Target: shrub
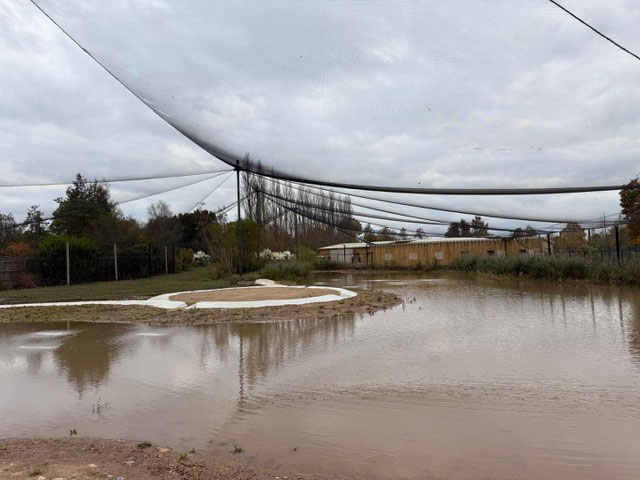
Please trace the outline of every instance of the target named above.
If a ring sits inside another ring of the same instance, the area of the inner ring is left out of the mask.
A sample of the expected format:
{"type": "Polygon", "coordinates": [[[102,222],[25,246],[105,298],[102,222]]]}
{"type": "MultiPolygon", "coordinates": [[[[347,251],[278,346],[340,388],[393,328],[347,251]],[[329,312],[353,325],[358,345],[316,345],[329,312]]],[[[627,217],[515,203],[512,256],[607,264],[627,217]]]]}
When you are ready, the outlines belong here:
{"type": "Polygon", "coordinates": [[[298,250],[298,260],[304,261],[309,263],[313,265],[318,262],[318,256],[317,251],[313,249],[305,246],[301,246],[298,250]]]}
{"type": "Polygon", "coordinates": [[[39,254],[42,278],[47,283],[64,283],[66,279],[66,243],[69,242],[71,282],[86,282],[94,280],[98,265],[98,249],[94,242],[87,238],[79,238],[63,236],[47,236],[39,243],[39,254]]]}
{"type": "Polygon", "coordinates": [[[505,274],[520,275],[538,279],[560,280],[588,280],[594,283],[618,285],[640,285],[640,262],[634,261],[629,261],[620,265],[615,262],[605,261],[591,261],[573,258],[543,257],[471,257],[458,257],[451,263],[450,268],[460,271],[469,272],[480,272],[504,275],[505,274]]]}
{"type": "Polygon", "coordinates": [[[13,281],[13,288],[18,289],[22,289],[35,288],[37,285],[35,275],[29,272],[19,272],[15,277],[13,281]]]}
{"type": "Polygon", "coordinates": [[[286,280],[295,281],[309,277],[313,265],[309,262],[298,260],[283,260],[270,262],[260,270],[260,275],[266,278],[274,280],[286,280]]]}
{"type": "Polygon", "coordinates": [[[194,254],[193,250],[185,248],[179,248],[176,252],[175,261],[176,264],[175,267],[176,272],[180,272],[190,270],[194,265],[194,254]]]}
{"type": "Polygon", "coordinates": [[[195,254],[192,258],[196,265],[200,267],[205,266],[210,263],[210,255],[208,255],[204,252],[200,250],[195,254]]]}
{"type": "Polygon", "coordinates": [[[32,254],[34,250],[32,246],[25,242],[19,242],[6,246],[5,251],[8,256],[24,256],[32,254]]]}

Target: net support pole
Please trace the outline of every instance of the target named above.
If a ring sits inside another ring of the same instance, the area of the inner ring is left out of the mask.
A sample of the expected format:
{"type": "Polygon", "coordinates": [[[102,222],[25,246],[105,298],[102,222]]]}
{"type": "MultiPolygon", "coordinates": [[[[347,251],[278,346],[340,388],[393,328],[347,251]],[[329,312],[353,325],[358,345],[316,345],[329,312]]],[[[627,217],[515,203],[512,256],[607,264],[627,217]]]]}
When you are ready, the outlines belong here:
{"type": "Polygon", "coordinates": [[[117,283],[118,279],[118,266],[117,249],[117,245],[114,241],[113,249],[114,253],[114,264],[115,280],[117,283]]]}
{"type": "Polygon", "coordinates": [[[69,243],[67,240],[65,248],[66,252],[66,279],[67,285],[70,285],[70,252],[69,243]]]}
{"type": "Polygon", "coordinates": [[[298,229],[298,220],[297,209],[295,209],[294,212],[294,225],[295,245],[295,254],[296,258],[299,258],[299,239],[298,234],[299,236],[298,229]]]}
{"type": "Polygon", "coordinates": [[[241,276],[243,272],[242,244],[242,225],[241,212],[240,189],[240,175],[241,171],[239,167],[236,167],[237,198],[237,263],[236,272],[241,276]]]}
{"type": "Polygon", "coordinates": [[[619,264],[621,260],[620,240],[619,237],[619,225],[615,225],[615,237],[616,253],[616,257],[619,264]]]}
{"type": "Polygon", "coordinates": [[[547,250],[549,255],[551,255],[552,252],[551,247],[550,233],[547,233],[547,250]]]}

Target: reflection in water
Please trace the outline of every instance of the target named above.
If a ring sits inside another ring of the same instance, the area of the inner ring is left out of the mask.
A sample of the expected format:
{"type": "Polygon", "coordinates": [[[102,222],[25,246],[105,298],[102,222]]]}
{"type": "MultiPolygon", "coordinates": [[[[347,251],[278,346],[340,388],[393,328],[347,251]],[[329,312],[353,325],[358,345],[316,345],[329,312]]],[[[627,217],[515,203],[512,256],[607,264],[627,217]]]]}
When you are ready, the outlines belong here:
{"type": "Polygon", "coordinates": [[[68,381],[80,395],[89,387],[96,387],[107,381],[111,363],[117,360],[122,345],[117,339],[129,329],[125,326],[119,325],[104,325],[99,328],[83,328],[73,335],[65,337],[62,343],[54,352],[54,357],[59,368],[66,374],[68,381]]]}
{"type": "Polygon", "coordinates": [[[640,478],[640,293],[633,289],[604,288],[573,284],[546,284],[514,279],[468,279],[452,275],[378,274],[371,276],[326,276],[320,279],[326,283],[391,289],[406,300],[402,306],[371,315],[277,322],[199,326],[95,325],[0,325],[0,373],[5,388],[0,389],[0,435],[65,435],[74,427],[82,435],[142,438],[178,445],[184,449],[229,441],[298,470],[318,470],[364,477],[382,477],[597,478],[640,478]],[[300,447],[293,458],[290,453],[293,445],[300,447]]]}

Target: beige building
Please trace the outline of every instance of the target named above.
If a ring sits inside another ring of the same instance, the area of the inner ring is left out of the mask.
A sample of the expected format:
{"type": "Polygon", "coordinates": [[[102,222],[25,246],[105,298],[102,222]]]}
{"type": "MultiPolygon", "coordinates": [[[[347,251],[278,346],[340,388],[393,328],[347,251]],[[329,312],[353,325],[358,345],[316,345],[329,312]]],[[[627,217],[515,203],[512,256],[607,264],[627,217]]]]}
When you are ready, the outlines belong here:
{"type": "Polygon", "coordinates": [[[438,264],[447,265],[457,257],[468,255],[479,256],[493,256],[540,255],[546,252],[547,242],[537,237],[515,238],[454,238],[429,237],[421,239],[403,240],[367,243],[349,243],[327,246],[319,249],[319,255],[333,262],[379,266],[410,266],[438,264]]]}

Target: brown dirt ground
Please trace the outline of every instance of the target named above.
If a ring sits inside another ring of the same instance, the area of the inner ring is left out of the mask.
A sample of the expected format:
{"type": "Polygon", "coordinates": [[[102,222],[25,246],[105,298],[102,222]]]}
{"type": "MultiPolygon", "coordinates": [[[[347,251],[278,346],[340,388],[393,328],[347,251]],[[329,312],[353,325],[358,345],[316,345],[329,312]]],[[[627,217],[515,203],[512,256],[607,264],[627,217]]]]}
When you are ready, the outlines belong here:
{"type": "Polygon", "coordinates": [[[308,298],[326,295],[338,295],[336,291],[328,289],[312,288],[267,287],[257,288],[222,289],[205,292],[184,293],[171,296],[169,299],[173,301],[181,301],[190,305],[199,302],[234,301],[286,300],[293,299],[308,298]]]}
{"type": "Polygon", "coordinates": [[[127,480],[194,479],[264,480],[277,478],[295,480],[312,480],[320,477],[284,471],[278,472],[276,467],[269,471],[242,463],[243,452],[222,458],[210,452],[176,452],[170,449],[131,441],[82,438],[75,437],[63,439],[0,439],[0,478],[35,479],[44,478],[48,480],[87,479],[109,479],[116,480],[120,478],[127,480]]]}
{"type": "Polygon", "coordinates": [[[24,307],[0,309],[0,323],[61,322],[124,323],[129,324],[139,323],[160,324],[209,324],[243,322],[257,322],[328,317],[343,315],[372,313],[401,304],[401,299],[393,293],[377,290],[359,290],[356,297],[340,301],[302,305],[288,305],[277,307],[234,309],[217,309],[165,310],[144,306],[121,306],[99,305],[47,307],[24,307]]]}

